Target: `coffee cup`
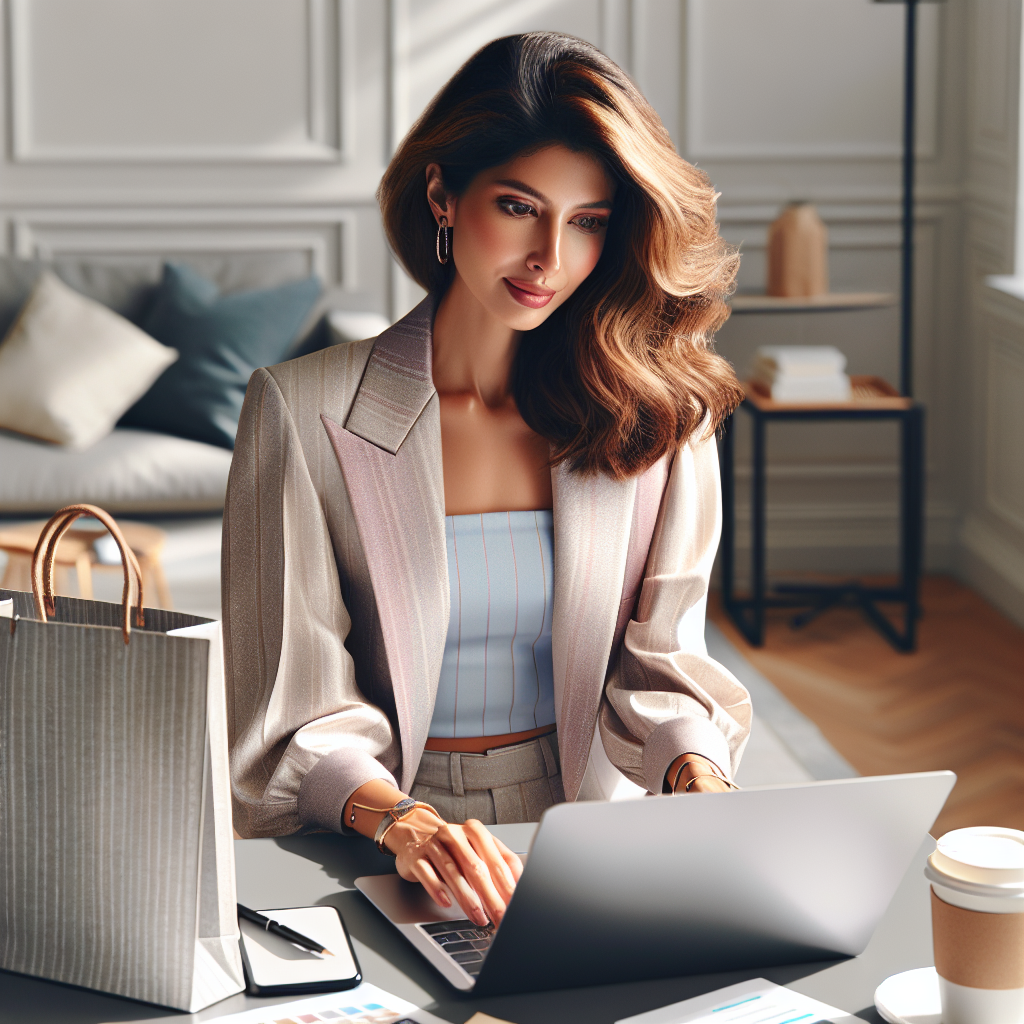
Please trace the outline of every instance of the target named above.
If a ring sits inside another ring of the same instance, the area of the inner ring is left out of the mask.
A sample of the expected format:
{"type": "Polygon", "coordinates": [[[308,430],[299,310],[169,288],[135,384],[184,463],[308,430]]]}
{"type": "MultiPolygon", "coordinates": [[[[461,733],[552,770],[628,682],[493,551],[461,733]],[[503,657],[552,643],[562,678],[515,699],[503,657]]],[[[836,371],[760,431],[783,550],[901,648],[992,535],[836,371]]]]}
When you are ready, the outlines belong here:
{"type": "Polygon", "coordinates": [[[943,1024],[1024,1024],[1024,831],[995,827],[977,827],[954,830],[940,838],[924,872],[930,882],[935,963],[939,984],[943,1024]]]}

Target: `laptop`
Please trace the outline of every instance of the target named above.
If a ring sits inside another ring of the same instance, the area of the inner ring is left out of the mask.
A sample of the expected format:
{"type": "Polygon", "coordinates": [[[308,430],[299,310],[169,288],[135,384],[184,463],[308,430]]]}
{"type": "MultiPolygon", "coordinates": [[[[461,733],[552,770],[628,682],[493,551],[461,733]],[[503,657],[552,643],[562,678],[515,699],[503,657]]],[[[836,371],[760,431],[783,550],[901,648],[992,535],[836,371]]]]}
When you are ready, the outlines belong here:
{"type": "Polygon", "coordinates": [[[842,958],[862,953],[957,778],[952,772],[940,771],[753,788],[724,794],[692,794],[610,802],[561,803],[546,810],[536,830],[521,878],[499,929],[481,928],[466,919],[456,904],[447,911],[435,905],[423,888],[394,874],[359,877],[354,884],[455,988],[480,994],[535,991],[842,958]]]}

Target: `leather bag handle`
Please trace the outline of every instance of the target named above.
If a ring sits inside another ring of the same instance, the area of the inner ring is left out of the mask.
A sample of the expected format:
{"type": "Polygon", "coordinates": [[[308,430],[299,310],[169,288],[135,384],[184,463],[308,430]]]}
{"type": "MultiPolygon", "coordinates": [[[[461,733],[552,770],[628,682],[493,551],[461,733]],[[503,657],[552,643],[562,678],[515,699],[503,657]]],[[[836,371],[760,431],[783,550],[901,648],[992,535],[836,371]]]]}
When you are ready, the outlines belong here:
{"type": "Polygon", "coordinates": [[[65,507],[53,515],[42,530],[32,557],[31,570],[33,596],[39,618],[44,622],[55,613],[53,589],[54,564],[57,547],[62,538],[80,516],[87,515],[95,518],[109,531],[119,549],[124,574],[122,634],[126,645],[130,642],[131,622],[131,591],[134,578],[137,601],[136,623],[140,627],[144,626],[142,575],[136,556],[127,543],[115,520],[101,508],[87,504],[73,504],[65,507]]]}

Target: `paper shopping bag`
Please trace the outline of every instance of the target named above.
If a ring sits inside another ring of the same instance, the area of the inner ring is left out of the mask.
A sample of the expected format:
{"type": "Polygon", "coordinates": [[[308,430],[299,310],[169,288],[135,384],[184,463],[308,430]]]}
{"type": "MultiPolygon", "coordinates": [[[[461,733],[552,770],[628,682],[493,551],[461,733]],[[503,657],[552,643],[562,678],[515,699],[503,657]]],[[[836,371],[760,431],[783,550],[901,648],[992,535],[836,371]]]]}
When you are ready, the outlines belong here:
{"type": "Polygon", "coordinates": [[[33,594],[0,591],[0,638],[0,964],[2,968],[193,1012],[244,989],[237,925],[226,720],[220,622],[143,606],[141,573],[112,518],[93,506],[70,506],[55,515],[42,533],[33,562],[33,594]],[[122,605],[52,596],[52,561],[60,537],[80,514],[93,515],[111,530],[121,549],[126,584],[122,605]]]}

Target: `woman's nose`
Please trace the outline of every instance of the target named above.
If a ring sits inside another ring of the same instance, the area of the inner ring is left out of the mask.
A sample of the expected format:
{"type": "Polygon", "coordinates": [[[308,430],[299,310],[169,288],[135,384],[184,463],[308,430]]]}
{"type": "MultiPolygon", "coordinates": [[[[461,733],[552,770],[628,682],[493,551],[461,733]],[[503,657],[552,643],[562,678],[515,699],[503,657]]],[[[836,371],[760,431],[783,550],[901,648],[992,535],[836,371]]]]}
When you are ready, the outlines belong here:
{"type": "Polygon", "coordinates": [[[561,268],[561,232],[560,225],[553,223],[545,226],[542,220],[538,225],[540,229],[539,236],[536,242],[536,246],[528,257],[527,262],[531,270],[543,272],[547,277],[557,274],[561,268]]]}

